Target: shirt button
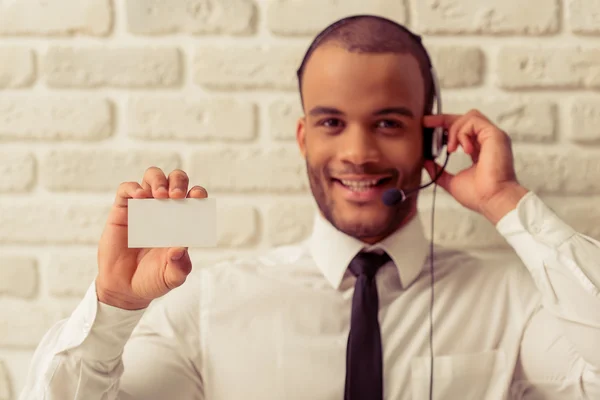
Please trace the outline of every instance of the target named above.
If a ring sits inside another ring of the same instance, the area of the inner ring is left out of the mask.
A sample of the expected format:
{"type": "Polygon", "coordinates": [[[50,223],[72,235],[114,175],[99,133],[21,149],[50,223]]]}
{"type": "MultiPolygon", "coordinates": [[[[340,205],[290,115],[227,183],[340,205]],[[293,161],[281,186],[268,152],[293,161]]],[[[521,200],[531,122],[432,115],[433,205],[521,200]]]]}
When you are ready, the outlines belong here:
{"type": "Polygon", "coordinates": [[[542,230],[540,225],[539,224],[536,224],[532,225],[532,232],[535,234],[540,234],[542,230]]]}

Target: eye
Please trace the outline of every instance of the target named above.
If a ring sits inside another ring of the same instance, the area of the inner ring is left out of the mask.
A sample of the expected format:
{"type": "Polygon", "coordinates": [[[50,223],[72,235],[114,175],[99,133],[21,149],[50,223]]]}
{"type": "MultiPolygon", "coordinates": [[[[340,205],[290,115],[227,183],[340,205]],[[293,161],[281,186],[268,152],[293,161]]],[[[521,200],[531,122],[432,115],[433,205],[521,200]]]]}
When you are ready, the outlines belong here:
{"type": "Polygon", "coordinates": [[[404,126],[405,125],[398,121],[394,120],[382,120],[378,122],[377,127],[383,129],[400,129],[404,127],[404,126]]]}
{"type": "Polygon", "coordinates": [[[327,119],[322,120],[317,124],[319,125],[330,128],[336,128],[341,126],[342,125],[342,121],[340,119],[334,118],[329,118],[327,119]]]}

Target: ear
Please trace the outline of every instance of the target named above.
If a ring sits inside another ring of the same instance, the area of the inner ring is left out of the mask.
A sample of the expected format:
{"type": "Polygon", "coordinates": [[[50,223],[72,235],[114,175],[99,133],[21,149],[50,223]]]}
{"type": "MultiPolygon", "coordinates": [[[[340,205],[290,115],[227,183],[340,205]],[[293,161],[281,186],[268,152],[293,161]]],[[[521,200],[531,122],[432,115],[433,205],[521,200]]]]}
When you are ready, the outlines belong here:
{"type": "Polygon", "coordinates": [[[296,132],[296,140],[303,158],[306,158],[306,142],[305,144],[306,136],[305,128],[306,122],[305,117],[302,117],[298,119],[296,132]]]}

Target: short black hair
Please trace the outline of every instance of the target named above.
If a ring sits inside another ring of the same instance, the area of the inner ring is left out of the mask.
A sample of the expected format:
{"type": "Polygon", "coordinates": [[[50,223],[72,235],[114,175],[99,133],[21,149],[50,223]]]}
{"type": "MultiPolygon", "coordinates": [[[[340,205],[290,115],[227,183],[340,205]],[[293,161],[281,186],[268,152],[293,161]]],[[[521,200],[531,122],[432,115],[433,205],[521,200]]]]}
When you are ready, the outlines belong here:
{"type": "Polygon", "coordinates": [[[303,108],[302,84],[305,67],[313,52],[324,44],[334,42],[350,52],[367,53],[408,53],[413,55],[417,60],[425,86],[424,113],[428,114],[432,111],[435,94],[433,78],[431,72],[432,63],[428,54],[422,43],[421,38],[403,26],[391,20],[376,15],[354,15],[337,21],[330,25],[317,35],[308,49],[297,71],[298,84],[301,102],[303,108]]]}

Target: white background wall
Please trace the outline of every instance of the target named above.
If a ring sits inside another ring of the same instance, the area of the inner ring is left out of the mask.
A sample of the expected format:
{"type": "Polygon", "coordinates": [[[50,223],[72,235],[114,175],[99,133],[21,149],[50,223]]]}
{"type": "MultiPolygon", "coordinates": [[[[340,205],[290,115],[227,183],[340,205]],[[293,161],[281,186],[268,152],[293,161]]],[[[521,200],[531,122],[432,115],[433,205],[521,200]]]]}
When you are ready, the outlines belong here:
{"type": "MultiPolygon", "coordinates": [[[[195,267],[234,255],[257,253],[271,246],[295,242],[309,235],[314,207],[306,183],[304,166],[294,140],[296,118],[301,116],[294,72],[313,35],[337,18],[355,13],[374,13],[395,19],[423,35],[441,79],[446,112],[464,112],[477,107],[513,136],[519,177],[524,185],[542,195],[561,217],[585,234],[600,237],[600,0],[272,0],[0,0],[0,400],[17,399],[34,349],[47,329],[72,311],[93,278],[96,267],[96,244],[119,182],[140,179],[146,167],[181,168],[219,200],[219,249],[192,251],[195,267]]],[[[436,212],[436,240],[441,244],[490,251],[508,251],[503,241],[487,221],[463,209],[439,190],[436,212]]],[[[429,222],[430,191],[420,198],[425,219],[429,222]]],[[[465,164],[459,157],[453,157],[451,171],[465,164]]]]}

